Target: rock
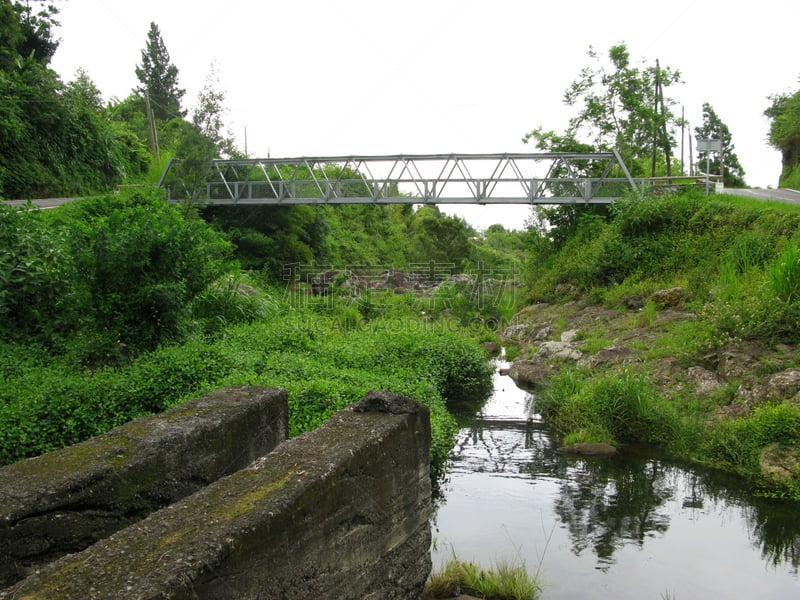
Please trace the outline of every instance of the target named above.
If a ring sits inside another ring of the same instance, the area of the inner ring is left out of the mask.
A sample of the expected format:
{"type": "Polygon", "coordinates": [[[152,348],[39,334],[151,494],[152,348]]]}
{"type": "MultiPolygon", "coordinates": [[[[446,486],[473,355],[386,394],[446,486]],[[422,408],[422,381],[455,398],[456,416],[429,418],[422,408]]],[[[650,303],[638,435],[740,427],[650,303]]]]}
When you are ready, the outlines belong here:
{"type": "Polygon", "coordinates": [[[561,283],[556,286],[555,291],[556,295],[560,297],[574,297],[579,295],[579,291],[577,287],[571,284],[567,283],[561,283]]]}
{"type": "Polygon", "coordinates": [[[763,387],[754,381],[753,377],[749,377],[741,382],[736,392],[736,397],[744,404],[749,407],[753,407],[760,403],[760,402],[763,397],[763,387]]]}
{"type": "Polygon", "coordinates": [[[317,296],[321,295],[326,296],[330,294],[335,290],[341,292],[345,291],[351,296],[355,297],[360,296],[362,290],[368,288],[367,281],[363,279],[351,271],[345,270],[332,270],[316,274],[311,280],[311,286],[313,295],[317,296]]]}
{"type": "Polygon", "coordinates": [[[666,307],[675,307],[682,304],[687,294],[685,288],[679,287],[674,287],[669,289],[661,290],[655,292],[650,296],[650,300],[659,306],[666,307]]]}
{"type": "Polygon", "coordinates": [[[623,303],[626,308],[630,310],[638,310],[644,307],[645,303],[645,297],[642,295],[634,295],[625,299],[623,303]]]}
{"type": "Polygon", "coordinates": [[[736,395],[749,406],[756,406],[768,400],[793,400],[800,392],[800,369],[792,368],[774,374],[762,383],[751,376],[744,379],[737,390],[736,395]]]}
{"type": "Polygon", "coordinates": [[[529,338],[535,341],[542,341],[546,340],[551,336],[553,332],[553,326],[549,323],[544,323],[546,324],[539,325],[533,328],[532,332],[530,333],[529,338]]]}
{"type": "Polygon", "coordinates": [[[786,482],[795,478],[800,477],[800,457],[797,450],[794,446],[781,447],[776,442],[765,447],[760,453],[759,462],[761,473],[766,478],[779,483],[786,482]]]}
{"type": "Polygon", "coordinates": [[[708,425],[712,425],[727,420],[745,417],[751,412],[751,408],[746,403],[734,403],[729,405],[718,407],[713,413],[708,420],[708,425]]]}
{"type": "Polygon", "coordinates": [[[580,351],[573,347],[573,345],[565,342],[549,341],[541,344],[535,358],[540,361],[545,360],[549,358],[553,358],[565,361],[578,361],[584,356],[580,351]]]}
{"type": "Polygon", "coordinates": [[[508,371],[508,376],[520,387],[524,389],[531,389],[541,384],[554,375],[558,373],[558,367],[530,360],[516,360],[508,371]]]}
{"type": "Polygon", "coordinates": [[[575,329],[565,331],[561,333],[561,341],[567,343],[572,343],[576,341],[578,337],[579,331],[575,329]]]}
{"type": "Polygon", "coordinates": [[[502,333],[502,337],[508,339],[521,339],[528,333],[529,327],[527,324],[520,324],[507,327],[502,333]]]}
{"type": "Polygon", "coordinates": [[[495,342],[487,341],[482,344],[489,354],[494,355],[498,354],[500,350],[499,345],[495,342]]]}
{"type": "Polygon", "coordinates": [[[735,346],[730,346],[720,352],[718,359],[718,372],[725,380],[738,379],[747,373],[756,371],[761,357],[766,353],[766,349],[764,345],[756,342],[744,342],[735,346]]]}
{"type": "Polygon", "coordinates": [[[776,373],[769,377],[764,387],[765,399],[770,398],[775,398],[788,399],[792,397],[800,391],[800,369],[792,368],[776,373]]]}
{"type": "Polygon", "coordinates": [[[634,350],[624,346],[612,346],[607,348],[602,349],[593,355],[581,361],[582,365],[588,366],[593,368],[602,364],[619,364],[632,361],[638,359],[634,350]]]}
{"type": "Polygon", "coordinates": [[[697,394],[706,394],[717,390],[725,385],[724,380],[712,371],[699,366],[692,366],[687,371],[687,378],[697,394]]]}
{"type": "Polygon", "coordinates": [[[561,450],[567,453],[588,456],[609,456],[617,453],[617,449],[612,445],[605,443],[577,443],[565,446],[561,450]]]}

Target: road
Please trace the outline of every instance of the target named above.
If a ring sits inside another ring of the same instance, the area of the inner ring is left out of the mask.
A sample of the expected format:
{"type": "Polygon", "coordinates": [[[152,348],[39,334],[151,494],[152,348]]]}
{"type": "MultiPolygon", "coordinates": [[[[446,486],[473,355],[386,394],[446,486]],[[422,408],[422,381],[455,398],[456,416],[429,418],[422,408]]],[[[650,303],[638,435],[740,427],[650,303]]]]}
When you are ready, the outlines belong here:
{"type": "MultiPolygon", "coordinates": [[[[30,202],[34,205],[43,209],[53,208],[82,198],[51,198],[49,199],[32,199],[30,202]]],[[[24,206],[27,204],[28,200],[8,200],[1,203],[13,206],[24,206]]]]}
{"type": "Polygon", "coordinates": [[[764,189],[760,188],[744,189],[740,189],[726,188],[723,193],[728,194],[763,200],[781,201],[794,204],[800,204],[800,191],[788,189],[764,189]]]}

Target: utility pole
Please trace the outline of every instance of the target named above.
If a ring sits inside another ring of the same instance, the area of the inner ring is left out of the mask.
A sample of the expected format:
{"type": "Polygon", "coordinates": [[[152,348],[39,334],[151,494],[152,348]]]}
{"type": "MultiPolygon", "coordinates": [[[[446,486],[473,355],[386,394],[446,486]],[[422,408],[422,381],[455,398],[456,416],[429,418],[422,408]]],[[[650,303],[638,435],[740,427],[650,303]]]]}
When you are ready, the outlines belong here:
{"type": "Polygon", "coordinates": [[[654,113],[653,129],[652,150],[651,173],[651,177],[655,177],[656,163],[657,159],[658,137],[658,109],[659,105],[658,101],[659,79],[659,63],[657,58],[656,63],[654,90],[654,113]]]}
{"type": "Polygon", "coordinates": [[[661,114],[662,121],[661,123],[666,165],[667,177],[671,176],[671,151],[667,128],[667,116],[664,104],[663,89],[660,79],[660,68],[659,61],[657,58],[656,63],[656,74],[657,96],[657,102],[660,102],[661,114]]]}
{"type": "Polygon", "coordinates": [[[681,157],[680,161],[681,169],[681,174],[683,175],[685,174],[684,165],[684,151],[685,129],[685,107],[682,106],[681,127],[681,157]]]}
{"type": "Polygon", "coordinates": [[[157,136],[157,131],[153,112],[151,107],[149,95],[149,91],[145,89],[145,95],[146,111],[148,119],[151,144],[151,150],[156,159],[159,160],[159,150],[157,136]]]}

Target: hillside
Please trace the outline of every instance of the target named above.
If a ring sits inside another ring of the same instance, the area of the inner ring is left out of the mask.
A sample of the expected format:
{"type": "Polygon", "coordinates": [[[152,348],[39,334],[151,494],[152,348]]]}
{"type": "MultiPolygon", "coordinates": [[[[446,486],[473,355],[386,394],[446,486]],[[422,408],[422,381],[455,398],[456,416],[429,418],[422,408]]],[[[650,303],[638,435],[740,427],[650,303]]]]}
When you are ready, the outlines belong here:
{"type": "Polygon", "coordinates": [[[800,317],[800,214],[796,207],[748,202],[733,197],[689,195],[630,198],[615,206],[607,216],[575,213],[562,220],[560,227],[540,235],[539,246],[527,269],[530,293],[528,305],[515,316],[503,336],[517,354],[511,374],[521,385],[536,388],[538,409],[568,445],[583,442],[610,444],[619,448],[643,444],[677,456],[735,471],[752,480],[765,494],[800,498],[800,362],[797,351],[800,317]]]}

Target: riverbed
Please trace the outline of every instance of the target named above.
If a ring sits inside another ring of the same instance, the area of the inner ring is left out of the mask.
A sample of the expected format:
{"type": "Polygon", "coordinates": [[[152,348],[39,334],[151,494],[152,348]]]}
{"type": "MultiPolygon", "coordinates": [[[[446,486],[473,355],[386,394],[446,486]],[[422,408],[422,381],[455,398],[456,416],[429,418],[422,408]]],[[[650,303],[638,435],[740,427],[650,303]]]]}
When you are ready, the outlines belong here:
{"type": "MultiPolygon", "coordinates": [[[[613,457],[576,457],[562,453],[537,413],[534,396],[516,387],[511,378],[495,373],[494,392],[469,423],[460,430],[432,520],[434,543],[432,554],[434,569],[453,556],[489,567],[500,561],[524,566],[544,584],[543,600],[578,599],[781,599],[800,598],[800,505],[757,497],[737,477],[629,450],[613,457]]],[[[510,366],[498,361],[498,369],[510,366]]]]}

